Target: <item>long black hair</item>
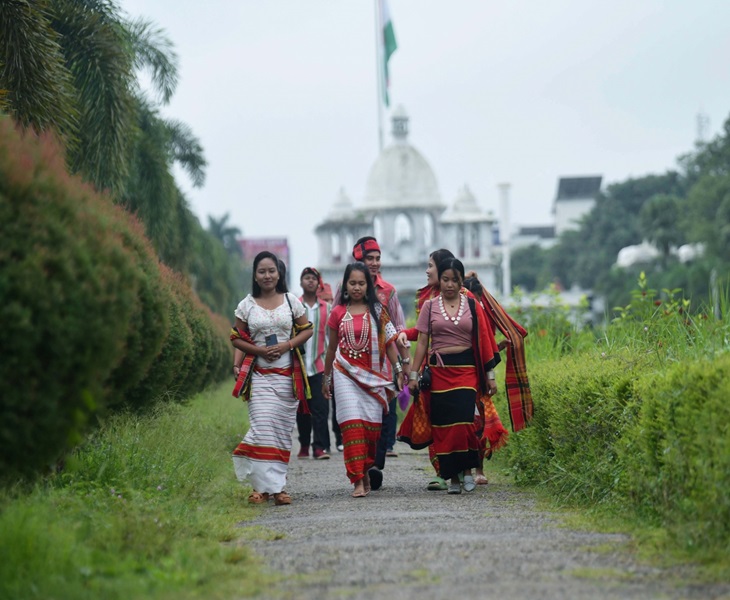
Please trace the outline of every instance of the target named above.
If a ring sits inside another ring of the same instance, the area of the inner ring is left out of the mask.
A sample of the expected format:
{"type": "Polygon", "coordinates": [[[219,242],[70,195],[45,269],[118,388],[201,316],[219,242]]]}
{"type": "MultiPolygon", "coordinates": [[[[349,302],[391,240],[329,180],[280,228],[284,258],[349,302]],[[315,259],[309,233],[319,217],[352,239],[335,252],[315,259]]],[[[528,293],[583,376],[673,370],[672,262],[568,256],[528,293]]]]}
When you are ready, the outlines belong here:
{"type": "Polygon", "coordinates": [[[447,270],[452,270],[460,275],[462,284],[465,278],[465,272],[463,264],[459,259],[453,257],[447,258],[439,262],[437,267],[439,280],[444,272],[447,270]]]}
{"type": "Polygon", "coordinates": [[[477,298],[481,298],[483,292],[483,288],[478,278],[474,277],[467,277],[463,282],[463,287],[472,292],[477,298]]]}
{"type": "Polygon", "coordinates": [[[261,288],[256,280],[256,271],[259,264],[262,260],[267,258],[272,260],[276,266],[279,277],[276,287],[276,292],[283,294],[289,292],[286,283],[286,272],[284,263],[278,259],[276,255],[268,251],[263,251],[258,253],[254,259],[253,265],[252,282],[252,295],[255,299],[261,295],[261,288]]]}
{"type": "Polygon", "coordinates": [[[433,260],[434,265],[438,267],[439,263],[448,258],[454,258],[454,254],[448,249],[441,248],[434,251],[430,253],[429,258],[433,260]]]}
{"type": "Polygon", "coordinates": [[[368,307],[370,313],[373,317],[378,327],[378,332],[380,329],[380,320],[376,311],[376,306],[381,304],[377,297],[375,287],[368,267],[362,262],[357,261],[347,265],[344,274],[337,303],[340,305],[346,305],[349,300],[347,292],[347,283],[353,271],[358,271],[364,274],[367,286],[367,290],[364,298],[368,307]]]}

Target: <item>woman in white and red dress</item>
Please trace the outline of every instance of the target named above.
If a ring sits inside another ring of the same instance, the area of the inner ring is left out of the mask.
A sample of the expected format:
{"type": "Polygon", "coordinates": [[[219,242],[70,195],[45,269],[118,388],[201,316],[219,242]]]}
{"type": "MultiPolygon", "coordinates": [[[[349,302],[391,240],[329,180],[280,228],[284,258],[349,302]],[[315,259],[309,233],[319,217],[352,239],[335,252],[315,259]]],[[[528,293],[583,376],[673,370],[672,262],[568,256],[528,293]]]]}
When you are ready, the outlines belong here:
{"type": "Polygon", "coordinates": [[[377,443],[381,429],[383,411],[388,409],[388,399],[403,387],[403,375],[395,343],[397,333],[386,310],[378,301],[368,268],[360,261],[347,266],[343,279],[340,297],[331,312],[328,324],[330,335],[324,370],[323,393],[329,399],[333,384],[337,401],[337,420],[341,428],[344,445],[344,458],[348,477],[354,486],[353,497],[365,497],[371,489],[367,470],[374,465],[377,443]]]}
{"type": "Polygon", "coordinates": [[[276,505],[291,504],[291,497],[285,490],[287,471],[292,442],[291,436],[300,402],[306,403],[307,380],[294,349],[304,344],[312,336],[312,329],[303,306],[296,296],[288,292],[281,270],[282,265],[274,254],[264,250],[255,257],[253,265],[252,293],[241,301],[235,311],[236,323],[231,339],[235,349],[234,374],[240,378],[240,369],[251,370],[250,383],[242,395],[248,401],[249,429],[242,441],[232,453],[236,475],[240,481],[249,481],[253,490],[248,499],[249,503],[258,504],[267,502],[272,494],[276,505]]]}

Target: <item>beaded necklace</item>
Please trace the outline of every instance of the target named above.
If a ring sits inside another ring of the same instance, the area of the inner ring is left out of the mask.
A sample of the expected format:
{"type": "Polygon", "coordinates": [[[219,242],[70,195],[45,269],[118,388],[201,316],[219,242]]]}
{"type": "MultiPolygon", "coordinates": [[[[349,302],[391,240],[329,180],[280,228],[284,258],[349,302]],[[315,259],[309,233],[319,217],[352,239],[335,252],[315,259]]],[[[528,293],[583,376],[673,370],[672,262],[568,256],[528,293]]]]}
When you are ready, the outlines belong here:
{"type": "Polygon", "coordinates": [[[465,308],[465,300],[463,294],[459,294],[459,308],[457,313],[454,317],[450,317],[446,311],[443,300],[442,294],[440,294],[438,298],[439,305],[439,309],[442,315],[446,321],[452,321],[454,325],[458,325],[459,322],[464,312],[465,308]]]}
{"type": "Polygon", "coordinates": [[[342,347],[349,355],[353,359],[358,360],[362,354],[367,353],[370,340],[370,319],[367,310],[362,316],[362,326],[359,340],[356,341],[354,326],[354,319],[352,315],[349,311],[349,304],[344,317],[343,316],[342,324],[344,332],[344,337],[342,347]]]}

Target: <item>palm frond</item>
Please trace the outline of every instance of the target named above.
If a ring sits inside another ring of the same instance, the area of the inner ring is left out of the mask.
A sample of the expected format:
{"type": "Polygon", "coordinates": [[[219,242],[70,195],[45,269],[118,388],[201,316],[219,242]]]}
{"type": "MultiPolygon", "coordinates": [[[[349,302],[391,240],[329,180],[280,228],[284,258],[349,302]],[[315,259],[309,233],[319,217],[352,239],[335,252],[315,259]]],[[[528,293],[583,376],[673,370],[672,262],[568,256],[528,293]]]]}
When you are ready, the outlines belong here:
{"type": "Polygon", "coordinates": [[[123,202],[127,209],[137,214],[144,223],[148,235],[161,257],[166,251],[171,229],[176,228],[175,209],[177,193],[173,176],[170,170],[170,162],[168,154],[168,134],[164,123],[152,107],[140,99],[137,112],[138,120],[136,127],[138,131],[133,149],[129,179],[124,191],[123,202]]]}
{"type": "Polygon", "coordinates": [[[169,137],[169,148],[173,159],[187,172],[191,179],[194,187],[202,187],[205,181],[205,168],[207,164],[202,146],[190,127],[184,123],[174,120],[167,120],[166,125],[169,137]]]}
{"type": "Polygon", "coordinates": [[[152,23],[143,19],[137,19],[128,22],[125,28],[128,35],[128,41],[133,52],[135,69],[144,70],[149,70],[160,102],[167,104],[174,93],[178,82],[178,58],[173,48],[173,44],[164,31],[152,23]]]}
{"type": "Polygon", "coordinates": [[[136,102],[133,91],[136,84],[133,61],[126,44],[126,35],[115,3],[108,0],[55,0],[52,26],[60,35],[60,43],[69,70],[72,74],[80,108],[79,151],[72,156],[72,168],[81,172],[100,189],[107,188],[119,193],[127,176],[128,158],[134,132],[136,102]]]}
{"type": "Polygon", "coordinates": [[[47,2],[30,2],[26,0],[5,0],[0,3],[0,89],[5,90],[4,105],[14,119],[24,128],[30,128],[38,132],[55,129],[69,146],[73,146],[78,128],[78,112],[71,75],[65,64],[59,36],[52,28],[47,2]]]}

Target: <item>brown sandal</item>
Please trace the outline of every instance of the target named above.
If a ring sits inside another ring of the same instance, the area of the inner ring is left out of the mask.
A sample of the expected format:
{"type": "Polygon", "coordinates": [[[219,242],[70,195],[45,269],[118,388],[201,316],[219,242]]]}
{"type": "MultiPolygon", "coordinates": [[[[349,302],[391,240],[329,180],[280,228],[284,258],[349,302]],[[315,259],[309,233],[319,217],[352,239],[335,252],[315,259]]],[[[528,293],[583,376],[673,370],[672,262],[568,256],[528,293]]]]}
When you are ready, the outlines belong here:
{"type": "Polygon", "coordinates": [[[287,505],[291,504],[292,500],[290,495],[286,491],[282,491],[282,492],[274,494],[275,505],[279,506],[283,505],[287,505]]]}
{"type": "Polygon", "coordinates": [[[248,497],[248,503],[253,504],[261,504],[266,503],[269,499],[269,493],[261,493],[254,491],[248,497]]]}

